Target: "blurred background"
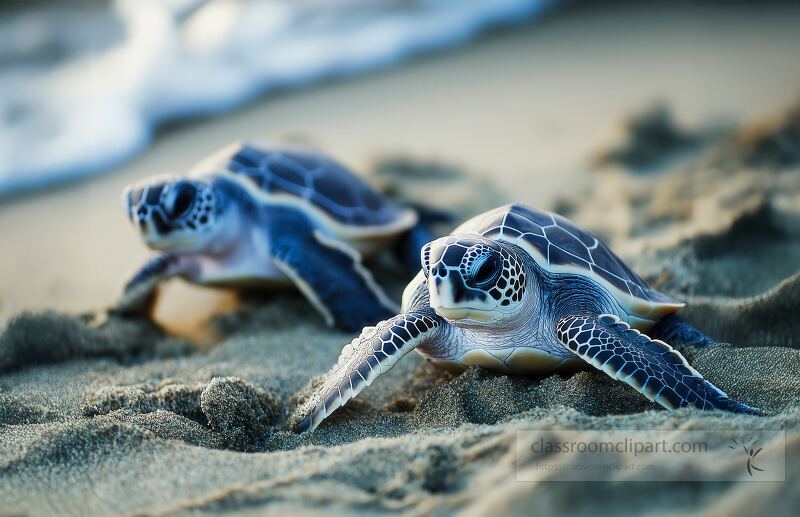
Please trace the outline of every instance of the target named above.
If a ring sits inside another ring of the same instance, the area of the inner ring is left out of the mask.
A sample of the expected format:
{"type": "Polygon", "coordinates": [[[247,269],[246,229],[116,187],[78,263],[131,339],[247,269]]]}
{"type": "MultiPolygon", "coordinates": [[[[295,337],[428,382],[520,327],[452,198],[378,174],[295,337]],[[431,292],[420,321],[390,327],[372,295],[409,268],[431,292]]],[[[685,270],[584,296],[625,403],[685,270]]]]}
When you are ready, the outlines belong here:
{"type": "MultiPolygon", "coordinates": [[[[486,178],[508,199],[552,209],[554,201],[588,184],[591,157],[619,132],[619,120],[654,101],[664,103],[684,128],[731,124],[782,109],[800,90],[800,6],[792,2],[573,2],[549,0],[208,0],[124,0],[112,1],[0,2],[0,320],[26,309],[54,308],[76,312],[110,305],[125,274],[147,254],[126,222],[118,202],[124,185],[156,173],[180,172],[222,146],[239,139],[304,139],[312,142],[361,173],[367,173],[377,157],[390,155],[459,165],[476,177],[486,178]]],[[[212,306],[229,303],[223,296],[197,290],[192,295],[212,306]]],[[[443,194],[432,190],[425,201],[436,204],[443,194]]]]}

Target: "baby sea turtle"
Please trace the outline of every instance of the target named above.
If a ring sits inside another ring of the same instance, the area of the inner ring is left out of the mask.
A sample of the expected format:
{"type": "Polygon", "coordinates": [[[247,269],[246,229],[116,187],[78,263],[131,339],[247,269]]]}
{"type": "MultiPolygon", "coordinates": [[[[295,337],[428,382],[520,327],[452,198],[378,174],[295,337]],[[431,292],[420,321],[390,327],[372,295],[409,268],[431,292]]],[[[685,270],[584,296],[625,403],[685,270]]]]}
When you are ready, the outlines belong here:
{"type": "Polygon", "coordinates": [[[146,245],[159,253],[138,270],[125,287],[116,309],[121,312],[147,312],[152,306],[158,284],[168,278],[178,276],[198,284],[216,286],[275,286],[295,284],[331,325],[352,331],[397,313],[397,307],[384,293],[360,260],[396,243],[415,271],[419,269],[419,249],[433,237],[415,209],[392,203],[339,163],[321,153],[297,146],[269,147],[246,143],[229,146],[194,167],[187,178],[158,176],[126,189],[122,201],[130,221],[138,228],[146,245]]]}
{"type": "Polygon", "coordinates": [[[639,332],[649,329],[685,343],[706,345],[714,342],[673,314],[684,305],[650,288],[594,236],[561,216],[518,204],[493,209],[462,224],[450,235],[422,247],[422,270],[405,289],[401,313],[364,331],[343,349],[337,363],[327,374],[319,391],[305,408],[311,412],[296,426],[296,431],[312,430],[414,348],[432,363],[456,370],[475,365],[511,374],[535,374],[587,363],[634,387],[649,399],[671,409],[685,406],[757,414],[758,410],[734,401],[695,371],[678,351],[639,332]]]}

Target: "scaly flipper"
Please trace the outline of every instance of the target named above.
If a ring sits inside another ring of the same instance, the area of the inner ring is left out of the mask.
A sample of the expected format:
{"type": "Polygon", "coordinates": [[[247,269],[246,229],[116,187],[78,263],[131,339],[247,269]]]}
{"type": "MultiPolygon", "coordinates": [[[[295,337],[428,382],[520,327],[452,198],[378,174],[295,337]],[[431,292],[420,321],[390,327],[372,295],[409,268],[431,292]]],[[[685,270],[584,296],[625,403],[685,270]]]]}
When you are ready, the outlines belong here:
{"type": "Polygon", "coordinates": [[[359,336],[343,348],[337,362],[326,375],[323,386],[309,404],[313,409],[295,428],[295,432],[312,431],[330,414],[355,396],[382,374],[387,372],[406,354],[421,344],[430,340],[436,335],[440,327],[440,319],[432,310],[428,312],[412,312],[399,315],[387,321],[382,321],[375,327],[366,327],[359,336]]]}
{"type": "Polygon", "coordinates": [[[682,355],[664,342],[652,339],[634,329],[614,315],[604,314],[599,316],[585,315],[576,315],[565,317],[558,322],[556,331],[559,341],[568,349],[593,366],[603,371],[613,378],[629,384],[649,399],[669,409],[692,406],[702,409],[720,409],[733,412],[753,414],[762,414],[761,410],[733,401],[726,394],[704,379],[695,369],[690,366],[682,355]]]}
{"type": "Polygon", "coordinates": [[[125,314],[144,314],[149,315],[155,303],[158,285],[165,280],[183,273],[183,269],[179,257],[170,253],[162,253],[157,255],[142,266],[125,285],[121,296],[112,310],[125,314]]]}
{"type": "Polygon", "coordinates": [[[328,324],[349,331],[357,331],[369,323],[386,319],[397,313],[399,309],[386,295],[363,265],[359,254],[343,242],[328,238],[317,230],[313,229],[305,217],[285,211],[269,218],[272,251],[276,266],[292,280],[324,317],[328,324]]]}

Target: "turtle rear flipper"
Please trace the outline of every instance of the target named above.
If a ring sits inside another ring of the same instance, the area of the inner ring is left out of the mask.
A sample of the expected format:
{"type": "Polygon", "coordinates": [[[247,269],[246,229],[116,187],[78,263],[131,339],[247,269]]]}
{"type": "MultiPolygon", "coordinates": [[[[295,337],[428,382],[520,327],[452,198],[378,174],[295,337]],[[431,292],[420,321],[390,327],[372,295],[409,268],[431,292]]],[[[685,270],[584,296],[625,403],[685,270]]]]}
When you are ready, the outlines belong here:
{"type": "Polygon", "coordinates": [[[648,332],[656,338],[676,344],[703,347],[714,346],[718,343],[674,314],[669,314],[658,321],[648,332]]]}
{"type": "Polygon", "coordinates": [[[276,266],[291,279],[323,316],[328,324],[347,331],[357,331],[369,323],[382,320],[397,314],[400,308],[390,300],[362,263],[358,252],[343,242],[325,237],[319,230],[315,230],[303,215],[292,210],[283,210],[268,217],[272,251],[276,266]]]}
{"type": "Polygon", "coordinates": [[[733,412],[761,415],[760,410],[737,402],[705,379],[690,365],[682,355],[664,342],[652,339],[634,329],[614,315],[604,314],[599,316],[575,315],[561,319],[557,326],[557,337],[564,346],[590,364],[617,380],[625,382],[647,397],[668,409],[691,406],[703,409],[720,409],[733,412]]]}
{"type": "Polygon", "coordinates": [[[440,319],[432,310],[428,312],[413,312],[399,315],[387,321],[382,321],[375,327],[366,327],[359,336],[343,348],[337,362],[327,374],[322,387],[309,405],[313,407],[308,415],[294,427],[295,432],[313,431],[327,416],[350,400],[382,374],[387,372],[405,355],[418,346],[434,337],[440,327],[440,319]]]}

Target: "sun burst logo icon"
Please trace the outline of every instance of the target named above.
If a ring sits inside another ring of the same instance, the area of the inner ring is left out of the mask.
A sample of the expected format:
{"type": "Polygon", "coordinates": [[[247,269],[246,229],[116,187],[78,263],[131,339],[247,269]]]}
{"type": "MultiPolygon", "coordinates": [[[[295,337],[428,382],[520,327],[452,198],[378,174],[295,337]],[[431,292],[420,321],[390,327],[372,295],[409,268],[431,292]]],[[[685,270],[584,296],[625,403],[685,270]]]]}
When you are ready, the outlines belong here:
{"type": "Polygon", "coordinates": [[[748,474],[753,478],[753,471],[764,472],[764,469],[760,468],[755,465],[756,456],[763,450],[763,447],[758,447],[759,442],[752,437],[746,437],[742,436],[738,442],[735,438],[731,438],[731,444],[727,446],[732,450],[737,451],[741,448],[747,456],[746,467],[748,474]]]}

